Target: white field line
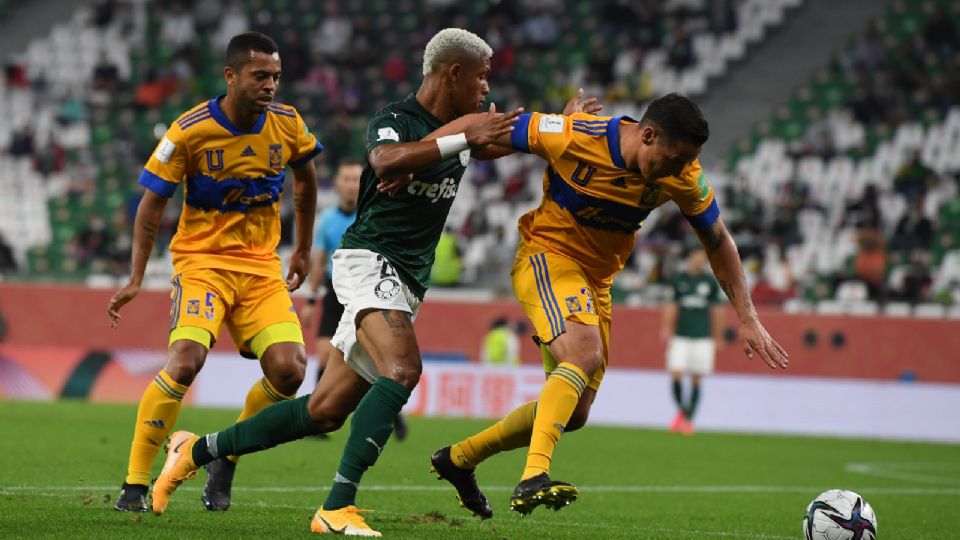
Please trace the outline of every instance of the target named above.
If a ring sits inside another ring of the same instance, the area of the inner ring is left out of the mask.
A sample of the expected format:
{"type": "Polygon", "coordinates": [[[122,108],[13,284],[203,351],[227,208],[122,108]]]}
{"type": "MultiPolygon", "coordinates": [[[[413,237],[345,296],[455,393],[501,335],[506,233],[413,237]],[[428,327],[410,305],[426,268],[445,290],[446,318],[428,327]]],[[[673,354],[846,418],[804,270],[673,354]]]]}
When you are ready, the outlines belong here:
{"type": "MultiPolygon", "coordinates": [[[[735,538],[744,539],[769,540],[795,540],[795,535],[788,536],[746,532],[742,531],[717,531],[693,529],[682,529],[659,527],[644,527],[630,526],[630,530],[663,533],[674,535],[695,535],[699,537],[735,538]]],[[[546,526],[568,528],[579,528],[585,530],[594,529],[605,529],[613,531],[620,531],[625,527],[607,523],[589,523],[557,519],[543,520],[524,516],[523,523],[538,526],[546,526]]],[[[284,509],[303,510],[311,513],[315,511],[316,505],[308,506],[302,505],[276,504],[260,502],[233,502],[232,506],[241,506],[270,509],[284,509]]],[[[30,494],[35,496],[56,497],[74,497],[77,491],[82,491],[76,486],[63,486],[56,492],[35,492],[30,494]]],[[[403,517],[414,516],[416,514],[387,511],[377,509],[377,514],[403,517]]],[[[15,486],[16,490],[9,487],[0,487],[0,496],[5,491],[24,491],[28,486],[15,486]]],[[[82,489],[89,491],[107,489],[115,489],[117,486],[91,486],[82,489]]],[[[56,488],[56,486],[38,486],[33,489],[45,489],[56,488]]],[[[199,491],[199,488],[191,489],[187,487],[187,491],[199,491]]],[[[464,514],[463,520],[473,519],[464,514]]],[[[451,519],[462,519],[458,516],[451,516],[451,519]]],[[[383,491],[401,491],[392,489],[383,491]]],[[[494,518],[501,522],[503,518],[494,518]]],[[[364,486],[365,490],[372,486],[364,486]]],[[[253,488],[245,491],[254,491],[253,488]]],[[[275,491],[286,491],[279,489],[275,491]]],[[[431,489],[426,491],[436,491],[431,489]]]]}
{"type": "Polygon", "coordinates": [[[845,467],[846,471],[879,478],[902,480],[927,484],[951,485],[960,487],[960,478],[952,478],[948,475],[938,474],[934,471],[924,474],[908,470],[915,467],[930,469],[931,465],[935,467],[940,464],[925,462],[878,462],[876,463],[848,463],[845,467]]]}
{"type": "MultiPolygon", "coordinates": [[[[681,486],[604,485],[594,486],[578,486],[578,490],[587,493],[632,493],[636,494],[653,493],[722,493],[779,493],[788,494],[819,493],[823,491],[822,486],[779,486],[745,485],[681,486]]],[[[0,485],[0,493],[58,492],[113,491],[119,488],[115,485],[82,485],[64,486],[24,485],[4,486],[0,485]]],[[[896,495],[937,495],[960,496],[960,488],[908,487],[872,487],[856,486],[860,492],[896,495]]],[[[256,493],[323,493],[329,490],[329,486],[235,486],[233,492],[256,493]]],[[[434,485],[362,485],[360,491],[407,492],[441,492],[452,491],[451,487],[445,484],[434,485]]],[[[511,492],[515,486],[481,486],[482,491],[511,492]]],[[[202,485],[182,486],[179,491],[201,491],[202,485]]]]}

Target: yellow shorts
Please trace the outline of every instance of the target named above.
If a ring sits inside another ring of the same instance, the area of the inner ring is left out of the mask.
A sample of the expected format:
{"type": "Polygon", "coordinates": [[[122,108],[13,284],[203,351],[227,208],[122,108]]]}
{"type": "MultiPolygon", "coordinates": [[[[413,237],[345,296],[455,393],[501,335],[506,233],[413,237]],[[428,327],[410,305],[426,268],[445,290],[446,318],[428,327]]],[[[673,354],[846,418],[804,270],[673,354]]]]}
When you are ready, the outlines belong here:
{"type": "MultiPolygon", "coordinates": [[[[299,329],[300,323],[285,283],[280,277],[269,277],[218,269],[188,270],[173,278],[172,303],[170,314],[170,330],[187,327],[204,329],[211,334],[211,345],[219,334],[221,323],[225,323],[238,350],[246,356],[252,357],[251,340],[264,329],[282,323],[294,323],[299,329]]],[[[297,341],[296,337],[287,334],[272,341],[297,341]]],[[[294,333],[299,334],[299,342],[303,344],[302,331],[294,333]]]]}
{"type": "MultiPolygon", "coordinates": [[[[515,295],[534,327],[537,336],[542,343],[549,343],[565,331],[565,320],[571,320],[599,328],[603,349],[603,365],[592,377],[589,386],[595,390],[599,389],[608,359],[609,335],[612,307],[609,287],[599,287],[588,276],[577,263],[568,258],[548,252],[533,253],[520,249],[511,273],[515,295]]],[[[556,368],[556,361],[546,348],[542,346],[544,368],[548,374],[556,368]]]]}

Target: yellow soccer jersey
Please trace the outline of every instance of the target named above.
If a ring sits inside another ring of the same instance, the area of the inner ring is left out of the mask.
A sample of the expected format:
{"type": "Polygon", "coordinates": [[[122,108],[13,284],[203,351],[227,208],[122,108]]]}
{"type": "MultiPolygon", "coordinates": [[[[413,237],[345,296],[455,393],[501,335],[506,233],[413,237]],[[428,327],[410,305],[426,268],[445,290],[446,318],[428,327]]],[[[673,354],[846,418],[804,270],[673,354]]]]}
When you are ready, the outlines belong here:
{"type": "Polygon", "coordinates": [[[165,197],[171,197],[179,184],[184,181],[184,204],[177,230],[170,244],[176,273],[199,268],[216,268],[267,276],[278,276],[281,272],[280,261],[276,251],[280,236],[279,200],[283,187],[286,164],[296,167],[305,166],[322,150],[322,146],[310,132],[295,108],[277,103],[270,104],[249,131],[240,130],[232,124],[220,107],[221,96],[199,105],[184,113],[169,129],[148,161],[139,179],[140,184],[165,197]]]}
{"type": "Polygon", "coordinates": [[[566,116],[527,113],[519,116],[511,136],[511,144],[517,150],[538,155],[548,162],[543,176],[544,194],[540,206],[520,217],[521,250],[550,251],[573,259],[600,285],[609,286],[615,274],[622,269],[634,247],[637,231],[650,212],[670,200],[675,202],[694,227],[705,228],[715,222],[719,214],[713,191],[704,178],[699,162],[695,161],[685,167],[679,176],[645,180],[638,171],[627,169],[620,150],[619,129],[620,122],[637,122],[629,117],[599,117],[582,113],[566,116]]]}

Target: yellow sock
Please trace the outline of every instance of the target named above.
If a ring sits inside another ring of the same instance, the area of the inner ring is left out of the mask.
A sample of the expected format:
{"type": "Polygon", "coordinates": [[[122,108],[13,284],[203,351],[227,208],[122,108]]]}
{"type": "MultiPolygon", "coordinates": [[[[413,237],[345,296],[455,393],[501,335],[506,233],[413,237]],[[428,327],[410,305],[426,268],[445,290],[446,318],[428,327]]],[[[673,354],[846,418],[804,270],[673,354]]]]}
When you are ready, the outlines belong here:
{"type": "Polygon", "coordinates": [[[523,480],[549,471],[554,449],[582,394],[587,385],[588,377],[582,370],[569,362],[560,364],[549,376],[541,391],[535,415],[526,465],[521,479],[523,480]]]}
{"type": "Polygon", "coordinates": [[[467,469],[474,468],[486,459],[497,453],[527,446],[530,442],[530,438],[533,425],[536,402],[529,402],[518,407],[497,423],[481,432],[466,439],[452,446],[450,451],[451,459],[456,466],[467,469]]]}
{"type": "MultiPolygon", "coordinates": [[[[237,420],[238,423],[248,418],[253,416],[265,408],[275,403],[285,400],[292,399],[296,395],[286,395],[282,394],[273,387],[266,377],[263,377],[255,383],[248,392],[243,410],[237,420]]],[[[227,459],[235,463],[239,460],[239,456],[227,456],[227,459]]]]}
{"type": "Polygon", "coordinates": [[[133,440],[129,457],[126,482],[132,484],[149,485],[152,465],[155,458],[177,419],[183,397],[189,387],[177,383],[164,371],[160,371],[144,392],[139,404],[133,440]]]}

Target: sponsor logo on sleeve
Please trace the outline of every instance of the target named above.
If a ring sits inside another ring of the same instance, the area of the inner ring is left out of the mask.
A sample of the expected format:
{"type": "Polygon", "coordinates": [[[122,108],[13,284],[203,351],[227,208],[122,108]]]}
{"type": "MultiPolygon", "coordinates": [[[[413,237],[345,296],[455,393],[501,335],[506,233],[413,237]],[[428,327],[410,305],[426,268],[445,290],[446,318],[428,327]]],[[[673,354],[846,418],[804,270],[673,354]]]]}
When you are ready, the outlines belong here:
{"type": "Polygon", "coordinates": [[[379,128],[377,132],[378,137],[377,142],[386,140],[390,140],[394,141],[399,142],[400,140],[399,134],[391,127],[386,127],[382,128],[379,128]]]}
{"type": "Polygon", "coordinates": [[[562,133],[565,125],[565,118],[560,116],[542,116],[539,123],[539,133],[562,133]]]}
{"type": "Polygon", "coordinates": [[[169,162],[177,146],[165,136],[164,136],[160,142],[155,153],[156,158],[161,162],[165,164],[169,162]]]}

